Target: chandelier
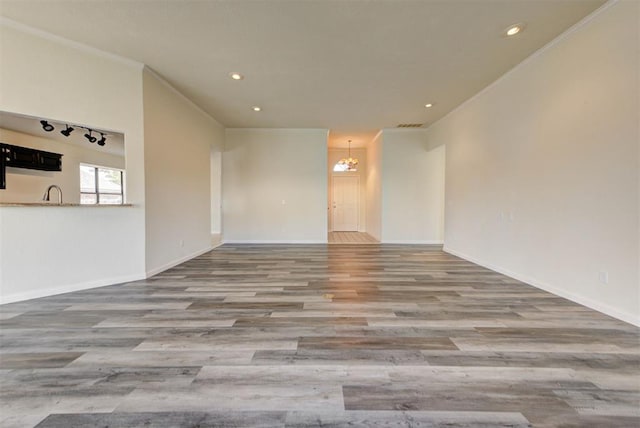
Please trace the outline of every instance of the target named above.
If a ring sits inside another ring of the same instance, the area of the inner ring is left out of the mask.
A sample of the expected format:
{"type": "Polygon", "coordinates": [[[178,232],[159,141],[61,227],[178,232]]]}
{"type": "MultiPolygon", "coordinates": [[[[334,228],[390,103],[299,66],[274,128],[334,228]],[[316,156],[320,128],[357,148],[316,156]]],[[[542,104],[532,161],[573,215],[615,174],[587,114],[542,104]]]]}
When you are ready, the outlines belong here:
{"type": "Polygon", "coordinates": [[[359,162],[357,158],[352,158],[351,156],[350,149],[351,141],[353,140],[348,140],[348,158],[343,158],[338,161],[338,164],[342,167],[344,171],[357,171],[357,166],[359,162]]]}

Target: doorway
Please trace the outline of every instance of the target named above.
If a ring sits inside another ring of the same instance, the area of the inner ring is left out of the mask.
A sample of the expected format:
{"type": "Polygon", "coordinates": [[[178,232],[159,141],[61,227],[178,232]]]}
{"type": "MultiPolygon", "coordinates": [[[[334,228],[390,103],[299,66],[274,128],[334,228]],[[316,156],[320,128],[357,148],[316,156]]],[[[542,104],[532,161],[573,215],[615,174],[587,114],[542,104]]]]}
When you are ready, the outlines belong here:
{"type": "Polygon", "coordinates": [[[357,232],[359,229],[360,203],[360,180],[359,176],[334,176],[332,180],[332,228],[334,232],[357,232]]]}

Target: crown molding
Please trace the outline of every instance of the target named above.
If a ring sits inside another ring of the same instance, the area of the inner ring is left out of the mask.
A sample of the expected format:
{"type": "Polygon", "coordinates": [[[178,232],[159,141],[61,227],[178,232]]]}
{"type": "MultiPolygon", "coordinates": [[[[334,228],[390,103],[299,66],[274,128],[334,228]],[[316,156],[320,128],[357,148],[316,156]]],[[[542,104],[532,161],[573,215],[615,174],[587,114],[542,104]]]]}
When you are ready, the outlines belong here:
{"type": "Polygon", "coordinates": [[[139,70],[143,70],[144,64],[134,60],[93,47],[86,44],[74,41],[18,22],[5,17],[0,17],[0,25],[9,28],[28,34],[74,49],[96,56],[104,58],[139,70]]]}

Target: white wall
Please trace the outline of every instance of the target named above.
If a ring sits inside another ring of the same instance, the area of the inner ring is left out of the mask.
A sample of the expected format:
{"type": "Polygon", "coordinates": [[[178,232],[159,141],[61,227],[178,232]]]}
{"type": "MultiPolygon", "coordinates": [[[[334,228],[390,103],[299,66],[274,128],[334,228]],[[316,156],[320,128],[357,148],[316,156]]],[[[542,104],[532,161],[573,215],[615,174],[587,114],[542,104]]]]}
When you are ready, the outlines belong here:
{"type": "Polygon", "coordinates": [[[360,232],[366,232],[366,181],[367,175],[366,168],[367,162],[365,149],[351,149],[351,157],[357,158],[359,162],[357,171],[353,172],[333,172],[333,168],[340,159],[348,157],[348,149],[329,149],[328,154],[328,208],[328,220],[329,230],[332,230],[332,180],[333,176],[342,176],[349,175],[359,177],[359,219],[358,224],[360,232]]]}
{"type": "Polygon", "coordinates": [[[210,158],[212,145],[221,145],[221,141],[215,140],[221,136],[222,126],[149,70],[144,69],[143,78],[145,147],[146,213],[146,274],[154,274],[211,249],[211,199],[210,158]]]}
{"type": "Polygon", "coordinates": [[[377,240],[381,240],[381,229],[382,193],[382,132],[379,132],[371,143],[367,145],[367,166],[366,189],[366,232],[377,240]]]}
{"type": "MultiPolygon", "coordinates": [[[[14,168],[7,168],[7,188],[0,191],[0,202],[40,202],[47,187],[52,184],[56,184],[63,189],[63,203],[80,203],[80,181],[79,164],[84,163],[120,169],[125,169],[125,157],[115,155],[87,147],[83,148],[76,145],[65,143],[50,139],[29,135],[19,132],[0,128],[0,141],[9,144],[62,154],[62,171],[57,172],[14,168]]],[[[53,190],[51,195],[53,200],[57,200],[57,191],[53,190]]]]}
{"type": "Polygon", "coordinates": [[[135,208],[118,206],[84,207],[0,207],[0,273],[1,277],[0,302],[5,303],[134,280],[143,278],[140,268],[140,259],[129,256],[135,253],[129,248],[138,246],[127,234],[137,232],[131,228],[131,217],[135,208]]]}
{"type": "Polygon", "coordinates": [[[327,242],[327,130],[317,129],[227,129],[223,157],[223,234],[225,242],[327,242]]]}
{"type": "Polygon", "coordinates": [[[3,302],[51,294],[65,289],[87,288],[95,285],[144,277],[144,175],[141,65],[115,59],[104,54],[31,31],[3,19],[0,23],[0,110],[72,123],[80,123],[100,129],[108,129],[124,133],[127,168],[127,192],[129,201],[136,205],[132,208],[28,208],[0,207],[0,295],[3,302]],[[92,237],[101,238],[99,250],[92,237]],[[116,261],[104,254],[116,255],[116,261]],[[97,227],[108,232],[92,231],[97,227]]]}
{"type": "Polygon", "coordinates": [[[219,235],[222,233],[222,215],[221,211],[222,197],[222,151],[212,150],[211,153],[211,168],[210,166],[211,174],[211,233],[219,235]]]}
{"type": "Polygon", "coordinates": [[[630,322],[640,323],[639,231],[639,57],[638,20],[640,3],[632,1],[613,2],[537,53],[492,85],[430,128],[427,133],[430,146],[446,144],[446,204],[445,249],[453,253],[630,322]],[[599,281],[600,272],[608,272],[608,285],[599,281]]]}
{"type": "Polygon", "coordinates": [[[444,149],[427,150],[425,129],[384,129],[382,135],[382,243],[418,243],[433,244],[442,243],[443,239],[444,175],[444,149]]]}

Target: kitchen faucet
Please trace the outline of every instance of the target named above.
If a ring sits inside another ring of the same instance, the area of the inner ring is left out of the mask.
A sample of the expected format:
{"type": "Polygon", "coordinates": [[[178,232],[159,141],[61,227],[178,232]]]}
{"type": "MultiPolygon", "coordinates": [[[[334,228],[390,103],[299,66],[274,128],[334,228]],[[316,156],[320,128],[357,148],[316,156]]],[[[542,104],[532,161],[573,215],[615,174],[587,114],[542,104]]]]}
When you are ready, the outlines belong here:
{"type": "Polygon", "coordinates": [[[62,204],[62,191],[60,187],[54,184],[55,185],[50,185],[45,192],[43,196],[43,201],[50,201],[50,192],[52,188],[54,188],[58,190],[58,204],[62,204]]]}

